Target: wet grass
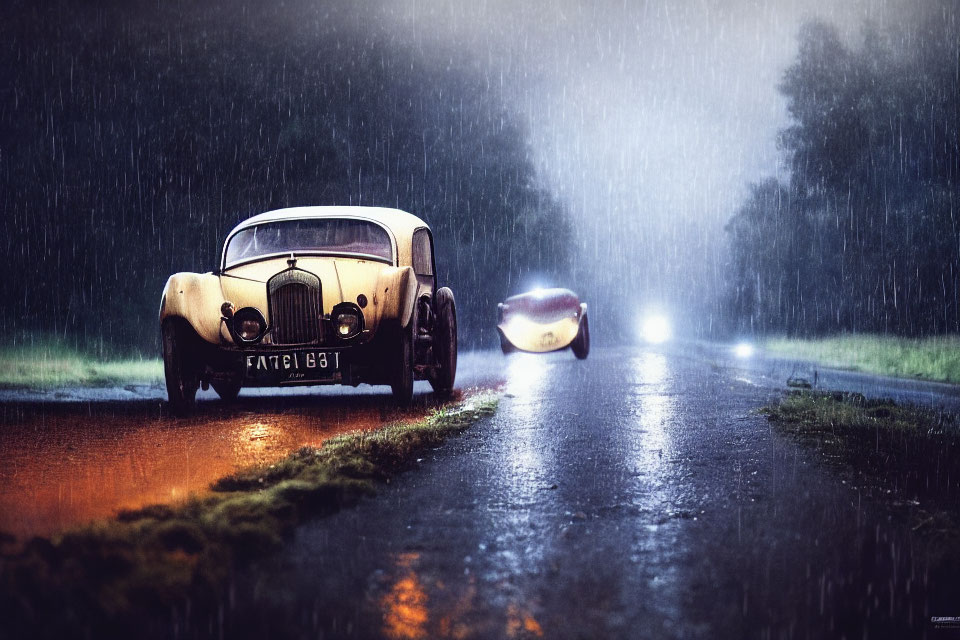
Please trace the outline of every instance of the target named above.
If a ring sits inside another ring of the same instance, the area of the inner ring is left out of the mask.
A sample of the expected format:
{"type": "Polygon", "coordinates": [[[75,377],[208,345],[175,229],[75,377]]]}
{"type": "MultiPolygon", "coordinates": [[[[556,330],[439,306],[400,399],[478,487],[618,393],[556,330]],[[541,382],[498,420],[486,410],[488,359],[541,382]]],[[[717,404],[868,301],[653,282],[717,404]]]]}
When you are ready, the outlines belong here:
{"type": "Polygon", "coordinates": [[[162,360],[103,353],[98,355],[86,352],[53,338],[45,337],[29,337],[0,347],[0,388],[45,389],[66,386],[106,386],[136,383],[152,384],[161,382],[163,378],[162,360]]]}
{"type": "Polygon", "coordinates": [[[825,366],[903,378],[913,378],[954,383],[960,383],[960,336],[945,336],[920,339],[912,339],[866,334],[846,334],[827,338],[806,340],[781,338],[764,341],[764,348],[771,353],[792,358],[817,362],[825,366]]]}
{"type": "Polygon", "coordinates": [[[804,391],[792,391],[778,402],[761,410],[768,418],[775,429],[814,449],[824,463],[838,470],[850,488],[884,506],[910,530],[920,533],[929,546],[928,552],[945,566],[960,567],[960,417],[938,410],[898,404],[890,400],[873,400],[856,393],[804,391]]]}
{"type": "Polygon", "coordinates": [[[816,435],[825,433],[850,438],[860,435],[866,430],[875,435],[879,429],[885,432],[898,432],[916,437],[931,437],[955,432],[958,428],[956,417],[943,411],[907,405],[900,405],[889,399],[872,400],[858,393],[836,392],[818,392],[805,390],[788,393],[779,403],[760,410],[772,421],[786,430],[798,435],[816,435]]]}
{"type": "Polygon", "coordinates": [[[234,474],[213,484],[213,493],[176,506],[158,505],[121,513],[116,519],[78,528],[52,540],[36,538],[17,550],[10,538],[0,538],[0,610],[5,611],[4,628],[14,637],[112,636],[169,635],[170,629],[207,628],[224,602],[231,576],[240,568],[279,549],[300,522],[350,506],[411,464],[416,456],[496,410],[496,395],[486,393],[444,406],[420,421],[388,425],[381,430],[337,436],[318,448],[302,448],[279,463],[234,474]]]}

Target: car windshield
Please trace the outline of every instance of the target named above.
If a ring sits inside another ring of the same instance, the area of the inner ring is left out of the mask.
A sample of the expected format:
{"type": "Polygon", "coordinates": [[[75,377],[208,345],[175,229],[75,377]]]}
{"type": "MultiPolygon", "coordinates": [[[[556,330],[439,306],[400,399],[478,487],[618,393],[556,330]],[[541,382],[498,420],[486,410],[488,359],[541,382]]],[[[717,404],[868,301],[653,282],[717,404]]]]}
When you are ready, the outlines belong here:
{"type": "Polygon", "coordinates": [[[268,222],[247,228],[233,235],[227,246],[225,256],[225,267],[265,256],[294,252],[302,252],[328,254],[348,254],[369,257],[392,262],[392,247],[389,235],[385,229],[375,223],[363,220],[335,218],[313,218],[268,222]]]}

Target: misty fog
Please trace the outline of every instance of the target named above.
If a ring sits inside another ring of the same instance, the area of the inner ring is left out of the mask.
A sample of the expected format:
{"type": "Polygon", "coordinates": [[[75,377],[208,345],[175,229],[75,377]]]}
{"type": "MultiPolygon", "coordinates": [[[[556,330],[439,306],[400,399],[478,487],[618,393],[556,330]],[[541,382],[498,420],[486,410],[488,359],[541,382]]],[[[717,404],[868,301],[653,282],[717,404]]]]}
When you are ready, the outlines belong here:
{"type": "Polygon", "coordinates": [[[494,305],[502,296],[538,285],[568,286],[591,304],[598,339],[633,339],[637,314],[655,307],[668,312],[687,335],[711,336],[757,327],[730,317],[730,235],[725,229],[755,184],[771,177],[788,184],[791,174],[778,140],[791,121],[780,83],[797,55],[801,25],[815,19],[834,26],[849,47],[861,46],[865,27],[902,35],[932,19],[955,25],[957,9],[949,2],[923,4],[875,0],[775,2],[724,1],[554,2],[419,0],[364,2],[301,0],[274,5],[224,0],[198,7],[106,2],[82,8],[65,3],[13,3],[3,27],[0,180],[7,269],[15,274],[2,291],[19,306],[6,305],[3,323],[17,332],[32,329],[105,338],[99,306],[125,292],[133,319],[112,319],[121,342],[144,347],[154,340],[153,314],[164,277],[174,271],[211,268],[224,233],[237,221],[267,208],[305,204],[369,204],[408,207],[436,228],[441,273],[463,299],[467,344],[491,344],[494,305]],[[46,267],[64,275],[61,292],[51,294],[46,267]]]}
{"type": "Polygon", "coordinates": [[[716,293],[724,287],[725,237],[723,229],[753,182],[772,176],[789,179],[778,144],[778,131],[789,124],[786,102],[776,87],[798,51],[797,34],[803,22],[818,19],[836,25],[847,42],[858,43],[867,24],[882,30],[905,23],[920,23],[925,12],[936,15],[937,6],[876,0],[843,2],[801,0],[796,2],[694,1],[514,3],[494,0],[468,7],[453,1],[388,3],[384,23],[427,55],[469,55],[525,115],[535,160],[543,178],[568,208],[577,242],[571,286],[581,288],[598,308],[601,327],[632,339],[635,314],[657,307],[688,323],[685,331],[710,334],[722,320],[716,293]]]}

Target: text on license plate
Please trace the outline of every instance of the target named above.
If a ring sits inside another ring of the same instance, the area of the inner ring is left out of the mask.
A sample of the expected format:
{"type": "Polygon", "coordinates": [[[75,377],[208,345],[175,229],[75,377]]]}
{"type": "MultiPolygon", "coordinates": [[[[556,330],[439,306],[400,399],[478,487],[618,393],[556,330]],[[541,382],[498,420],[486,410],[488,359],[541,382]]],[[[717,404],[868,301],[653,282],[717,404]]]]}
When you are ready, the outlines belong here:
{"type": "Polygon", "coordinates": [[[558,339],[553,332],[547,332],[542,334],[540,339],[541,347],[545,348],[554,346],[558,343],[558,339]]]}
{"type": "Polygon", "coordinates": [[[289,373],[300,372],[305,373],[339,369],[339,352],[311,351],[294,352],[275,354],[252,354],[246,356],[246,375],[255,375],[259,373],[276,372],[285,372],[289,373]]]}

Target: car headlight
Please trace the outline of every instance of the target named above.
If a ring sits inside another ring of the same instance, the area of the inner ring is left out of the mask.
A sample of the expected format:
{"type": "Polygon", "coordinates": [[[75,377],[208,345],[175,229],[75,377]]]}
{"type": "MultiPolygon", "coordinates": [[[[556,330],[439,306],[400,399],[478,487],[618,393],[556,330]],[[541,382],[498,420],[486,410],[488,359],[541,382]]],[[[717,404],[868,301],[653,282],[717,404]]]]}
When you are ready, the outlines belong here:
{"type": "Polygon", "coordinates": [[[651,344],[660,344],[666,342],[672,338],[672,331],[670,322],[665,316],[659,315],[654,315],[648,317],[644,320],[640,330],[641,335],[644,340],[651,344]]]}
{"type": "Polygon", "coordinates": [[[337,337],[341,339],[349,339],[359,334],[363,328],[363,318],[362,313],[355,305],[347,304],[338,305],[332,310],[331,319],[337,337]]]}
{"type": "Polygon", "coordinates": [[[743,341],[736,344],[733,349],[734,355],[739,358],[744,359],[752,357],[755,351],[754,347],[751,343],[743,341]]]}
{"type": "Polygon", "coordinates": [[[266,322],[262,313],[257,309],[253,307],[247,307],[236,311],[233,315],[233,327],[235,335],[243,342],[255,342],[261,339],[266,330],[266,322]]]}

